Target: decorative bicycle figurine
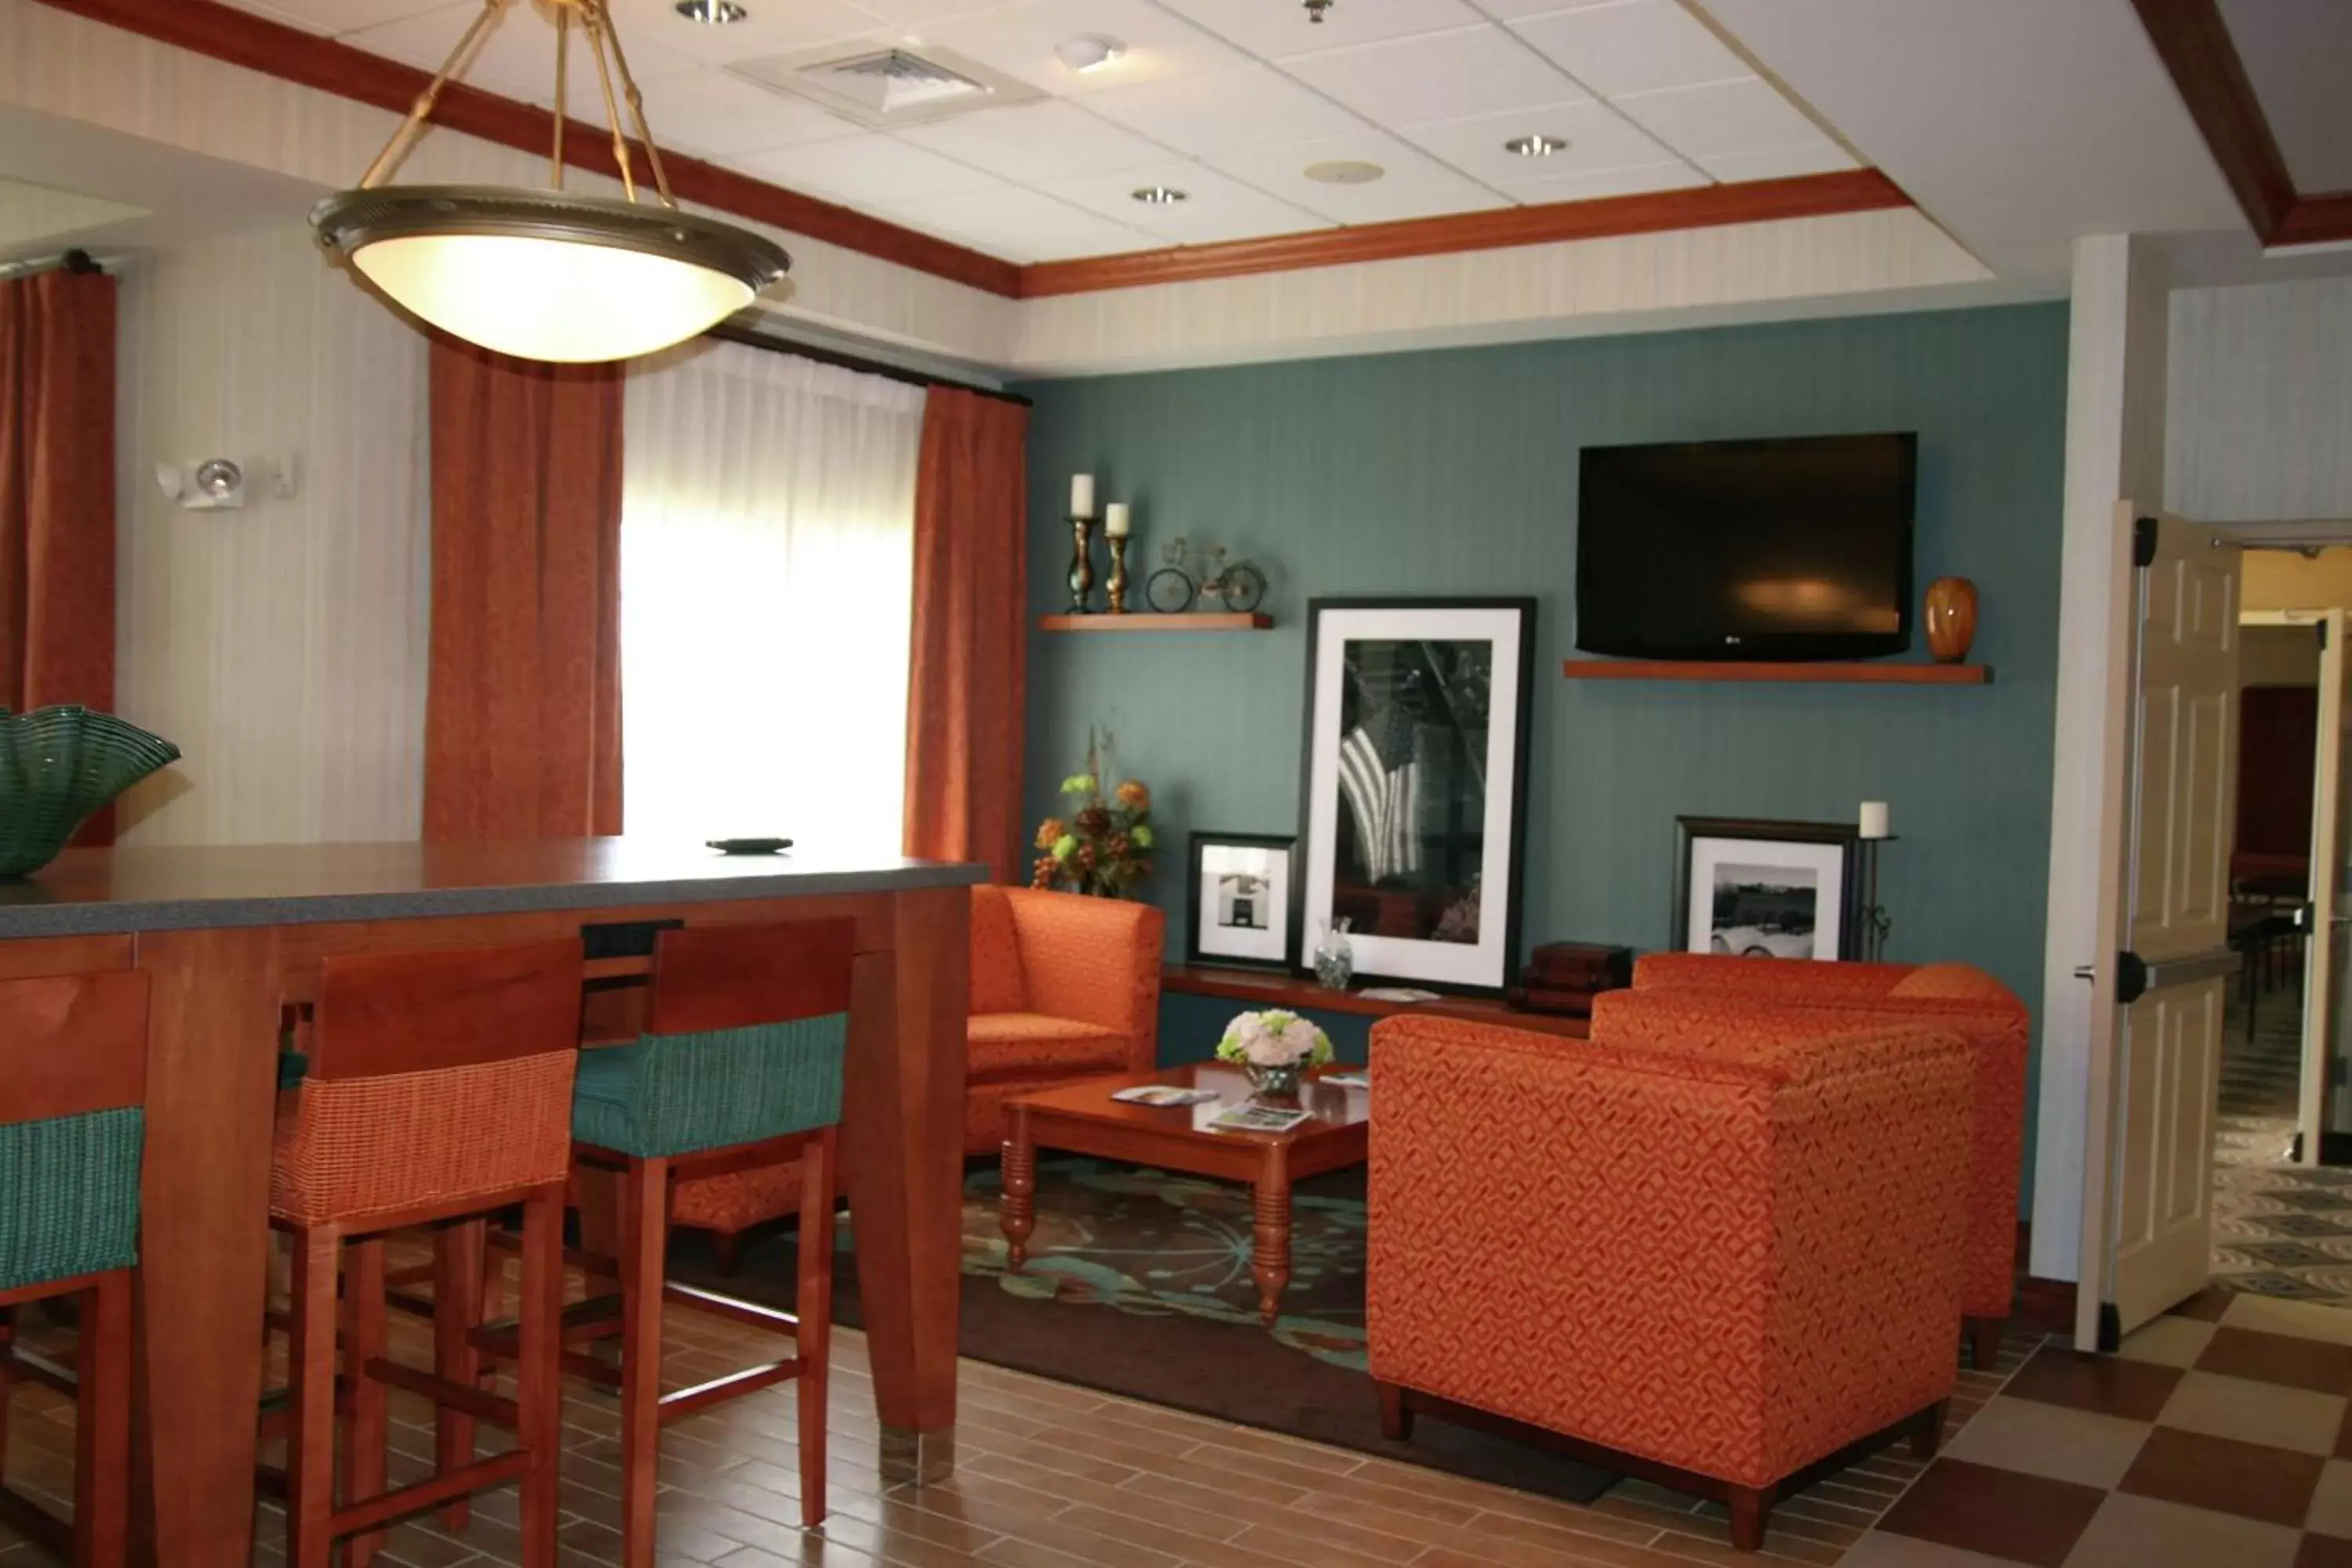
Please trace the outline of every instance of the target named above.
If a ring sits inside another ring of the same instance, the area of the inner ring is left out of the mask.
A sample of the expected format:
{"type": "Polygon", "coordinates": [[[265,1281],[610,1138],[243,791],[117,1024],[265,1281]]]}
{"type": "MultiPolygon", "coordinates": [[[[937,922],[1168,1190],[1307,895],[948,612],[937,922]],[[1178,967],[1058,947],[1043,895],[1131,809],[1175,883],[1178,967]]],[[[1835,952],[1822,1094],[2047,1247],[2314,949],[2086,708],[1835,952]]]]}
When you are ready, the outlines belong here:
{"type": "Polygon", "coordinates": [[[1197,600],[1211,600],[1228,612],[1250,613],[1263,602],[1267,585],[1264,573],[1247,559],[1226,563],[1223,546],[1202,546],[1198,552],[1199,574],[1187,570],[1187,560],[1194,554],[1187,539],[1180,535],[1161,546],[1162,565],[1147,582],[1145,598],[1153,610],[1172,615],[1190,609],[1197,600]]]}

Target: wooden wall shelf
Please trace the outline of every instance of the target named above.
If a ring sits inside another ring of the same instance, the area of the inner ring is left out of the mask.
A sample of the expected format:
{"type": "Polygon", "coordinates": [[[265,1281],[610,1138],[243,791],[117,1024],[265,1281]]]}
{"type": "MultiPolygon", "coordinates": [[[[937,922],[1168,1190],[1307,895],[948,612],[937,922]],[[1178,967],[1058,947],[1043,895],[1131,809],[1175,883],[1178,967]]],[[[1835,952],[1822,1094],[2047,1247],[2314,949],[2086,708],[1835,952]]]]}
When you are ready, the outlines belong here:
{"type": "Polygon", "coordinates": [[[1763,682],[1982,686],[1993,683],[1994,670],[1988,666],[1877,662],[1773,662],[1648,660],[1604,658],[1566,660],[1562,672],[1570,679],[1633,680],[1697,682],[1763,682]]]}
{"type": "Polygon", "coordinates": [[[1424,1003],[1403,1003],[1364,996],[1359,991],[1331,992],[1311,981],[1278,972],[1171,964],[1163,969],[1164,992],[1223,998],[1261,1008],[1276,1007],[1296,1011],[1318,1011],[1379,1017],[1405,1014],[1467,1019],[1577,1038],[1587,1038],[1590,1024],[1586,1018],[1518,1011],[1499,999],[1447,995],[1424,1003]]]}
{"type": "Polygon", "coordinates": [[[1118,633],[1258,631],[1272,629],[1274,617],[1268,613],[1202,612],[1163,614],[1146,611],[1125,614],[1056,614],[1039,616],[1038,629],[1054,633],[1118,633]]]}

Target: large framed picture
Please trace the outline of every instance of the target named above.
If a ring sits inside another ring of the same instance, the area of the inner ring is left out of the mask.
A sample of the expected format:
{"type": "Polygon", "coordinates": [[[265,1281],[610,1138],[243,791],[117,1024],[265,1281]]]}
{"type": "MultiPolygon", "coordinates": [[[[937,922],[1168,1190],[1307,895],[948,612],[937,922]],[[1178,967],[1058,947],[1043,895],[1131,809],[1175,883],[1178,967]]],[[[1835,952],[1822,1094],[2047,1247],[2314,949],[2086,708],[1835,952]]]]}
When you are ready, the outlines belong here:
{"type": "Polygon", "coordinates": [[[1822,824],[1678,816],[1679,847],[1672,945],[1678,951],[1825,961],[1853,958],[1860,948],[1856,824],[1822,824]]]}
{"type": "Polygon", "coordinates": [[[1293,962],[1297,918],[1295,869],[1295,837],[1195,832],[1190,835],[1191,904],[1186,955],[1190,963],[1257,966],[1287,969],[1293,962]]]}
{"type": "Polygon", "coordinates": [[[1467,992],[1499,994],[1508,983],[1519,937],[1536,605],[1531,598],[1326,599],[1310,601],[1302,809],[1301,963],[1336,921],[1346,921],[1359,976],[1467,992]]]}

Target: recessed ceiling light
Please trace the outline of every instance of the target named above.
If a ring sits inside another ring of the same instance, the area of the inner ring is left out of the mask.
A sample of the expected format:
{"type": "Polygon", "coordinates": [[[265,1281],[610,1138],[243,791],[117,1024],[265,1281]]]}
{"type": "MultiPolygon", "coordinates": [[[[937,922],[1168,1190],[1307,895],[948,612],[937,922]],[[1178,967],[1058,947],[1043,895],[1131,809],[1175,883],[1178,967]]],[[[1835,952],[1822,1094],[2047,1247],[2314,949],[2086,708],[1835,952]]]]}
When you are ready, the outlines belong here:
{"type": "Polygon", "coordinates": [[[1303,172],[1307,178],[1320,183],[1349,185],[1369,184],[1383,177],[1386,170],[1379,163],[1360,160],[1329,160],[1307,165],[1303,172]]]}
{"type": "Polygon", "coordinates": [[[1153,185],[1136,189],[1131,194],[1133,200],[1149,205],[1172,205],[1189,199],[1189,194],[1182,190],[1162,185],[1153,185]]]}
{"type": "Polygon", "coordinates": [[[1532,134],[1513,138],[1504,142],[1503,147],[1507,153],[1525,157],[1543,157],[1566,149],[1571,144],[1567,138],[1538,134],[1532,134]]]}
{"type": "Polygon", "coordinates": [[[678,0],[674,8],[678,15],[691,21],[710,26],[726,26],[745,20],[750,16],[746,7],[730,0],[678,0]]]}
{"type": "Polygon", "coordinates": [[[1097,71],[1118,60],[1127,52],[1127,46],[1119,39],[1099,35],[1084,35],[1068,39],[1056,46],[1056,53],[1066,66],[1073,71],[1083,74],[1097,71]]]}

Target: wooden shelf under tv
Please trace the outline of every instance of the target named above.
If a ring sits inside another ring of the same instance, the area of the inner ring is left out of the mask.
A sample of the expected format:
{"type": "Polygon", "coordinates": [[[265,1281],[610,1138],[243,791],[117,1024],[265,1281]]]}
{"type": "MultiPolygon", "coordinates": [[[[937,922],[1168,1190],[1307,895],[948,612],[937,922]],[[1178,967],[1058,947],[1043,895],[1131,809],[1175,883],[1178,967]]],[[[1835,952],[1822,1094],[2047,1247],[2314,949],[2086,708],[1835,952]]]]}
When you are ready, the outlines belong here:
{"type": "Polygon", "coordinates": [[[1565,660],[1562,672],[1570,679],[1636,680],[1696,682],[1761,682],[1982,686],[1993,683],[1994,672],[1990,666],[1855,661],[1787,662],[1645,660],[1623,658],[1565,660]]]}
{"type": "Polygon", "coordinates": [[[1171,614],[1137,612],[1121,614],[1053,614],[1038,617],[1038,630],[1054,633],[1117,633],[1261,631],[1273,628],[1273,616],[1263,612],[1192,612],[1171,614]]]}

